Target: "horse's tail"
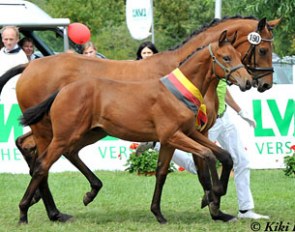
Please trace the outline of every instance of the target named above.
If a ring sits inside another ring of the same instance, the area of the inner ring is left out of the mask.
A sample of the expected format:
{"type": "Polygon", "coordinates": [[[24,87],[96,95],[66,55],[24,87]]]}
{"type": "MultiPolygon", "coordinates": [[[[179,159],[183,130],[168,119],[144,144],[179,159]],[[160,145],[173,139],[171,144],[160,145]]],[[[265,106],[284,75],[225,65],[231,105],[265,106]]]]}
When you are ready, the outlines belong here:
{"type": "Polygon", "coordinates": [[[54,93],[48,98],[46,100],[35,106],[31,107],[24,111],[23,115],[20,118],[20,124],[24,126],[28,126],[36,123],[40,121],[44,116],[46,114],[50,111],[51,106],[59,91],[58,91],[54,93]]]}
{"type": "Polygon", "coordinates": [[[14,67],[5,72],[0,78],[0,96],[2,91],[2,90],[4,86],[10,79],[16,75],[21,73],[25,70],[29,63],[25,63],[27,64],[21,64],[14,67]]]}

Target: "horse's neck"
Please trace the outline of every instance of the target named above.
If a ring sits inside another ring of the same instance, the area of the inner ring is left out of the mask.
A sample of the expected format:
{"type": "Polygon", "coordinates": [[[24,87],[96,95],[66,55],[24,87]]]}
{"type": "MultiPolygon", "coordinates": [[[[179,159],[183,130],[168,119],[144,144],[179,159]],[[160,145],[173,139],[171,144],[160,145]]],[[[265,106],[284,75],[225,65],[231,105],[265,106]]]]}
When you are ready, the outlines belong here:
{"type": "Polygon", "coordinates": [[[197,52],[191,57],[183,64],[179,67],[180,71],[191,81],[196,88],[198,88],[202,95],[204,96],[207,90],[212,79],[211,80],[212,72],[212,67],[211,69],[212,64],[211,57],[208,49],[207,47],[197,52]]]}
{"type": "Polygon", "coordinates": [[[179,48],[175,49],[175,53],[180,61],[182,61],[196,49],[201,47],[206,46],[215,41],[218,41],[220,35],[226,28],[227,32],[227,35],[233,35],[237,31],[239,31],[237,41],[238,42],[243,42],[246,40],[240,41],[238,39],[245,36],[240,33],[242,33],[246,35],[252,31],[255,31],[257,25],[257,21],[252,19],[228,19],[206,29],[206,30],[194,35],[182,45],[179,48]]]}

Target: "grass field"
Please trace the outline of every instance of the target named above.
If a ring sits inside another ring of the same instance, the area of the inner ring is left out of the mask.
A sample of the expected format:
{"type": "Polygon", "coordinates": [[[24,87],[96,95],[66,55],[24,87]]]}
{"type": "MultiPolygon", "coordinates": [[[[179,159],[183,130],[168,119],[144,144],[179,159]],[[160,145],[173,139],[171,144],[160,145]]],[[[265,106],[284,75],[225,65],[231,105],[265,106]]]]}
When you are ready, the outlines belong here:
{"type": "MultiPolygon", "coordinates": [[[[251,226],[260,226],[260,231],[265,231],[272,222],[272,231],[279,231],[279,223],[285,224],[285,231],[294,231],[295,219],[295,178],[286,177],[282,170],[253,170],[251,174],[251,184],[257,212],[270,215],[271,219],[262,221],[246,220],[239,220],[233,223],[212,222],[207,208],[200,210],[200,203],[202,196],[202,190],[196,176],[183,172],[178,172],[169,174],[165,185],[162,200],[162,211],[168,221],[166,225],[160,225],[149,210],[155,183],[155,177],[138,176],[124,172],[95,171],[105,185],[94,201],[86,207],[82,203],[84,193],[89,190],[89,185],[85,178],[78,172],[70,172],[50,174],[49,182],[59,210],[74,216],[74,220],[67,223],[53,223],[48,220],[43,203],[40,202],[29,210],[29,225],[17,225],[19,215],[18,204],[30,179],[28,175],[0,174],[0,231],[15,232],[13,231],[47,232],[68,231],[72,232],[123,231],[171,231],[252,231],[251,226]]],[[[237,202],[233,178],[231,177],[227,194],[222,200],[222,211],[232,214],[237,215],[237,202]]]]}

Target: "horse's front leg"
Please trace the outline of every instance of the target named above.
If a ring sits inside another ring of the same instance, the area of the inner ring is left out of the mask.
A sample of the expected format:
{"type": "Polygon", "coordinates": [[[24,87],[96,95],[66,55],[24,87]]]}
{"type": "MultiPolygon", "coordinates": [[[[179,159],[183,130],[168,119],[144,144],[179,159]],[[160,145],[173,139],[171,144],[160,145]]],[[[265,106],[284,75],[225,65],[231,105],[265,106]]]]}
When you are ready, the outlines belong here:
{"type": "Polygon", "coordinates": [[[180,132],[176,133],[174,138],[175,139],[171,141],[171,145],[181,150],[186,150],[184,151],[190,152],[200,157],[202,162],[204,162],[208,165],[204,165],[204,172],[202,172],[204,178],[209,178],[202,183],[207,183],[207,187],[210,189],[209,181],[212,181],[212,191],[207,192],[207,198],[209,202],[209,208],[212,220],[216,220],[229,221],[236,218],[233,215],[225,214],[219,210],[220,206],[220,196],[223,192],[223,186],[220,181],[217,171],[216,164],[216,159],[211,149],[212,148],[216,150],[216,146],[218,149],[218,146],[213,143],[206,137],[199,132],[195,131],[190,134],[190,137],[185,136],[180,132]],[[209,175],[206,167],[211,171],[209,175]]]}
{"type": "Polygon", "coordinates": [[[159,223],[163,224],[167,222],[161,211],[160,205],[163,187],[165,183],[168,171],[168,170],[173,153],[175,149],[172,147],[165,145],[161,144],[158,161],[158,165],[156,171],[156,183],[153,197],[151,206],[151,210],[152,212],[155,216],[159,223]]]}
{"type": "Polygon", "coordinates": [[[208,204],[208,202],[212,202],[213,200],[211,193],[212,189],[211,178],[208,166],[206,162],[202,159],[199,157],[195,155],[192,155],[197,171],[199,181],[201,184],[204,191],[204,196],[201,203],[201,208],[203,208],[207,206],[208,204]]]}
{"type": "Polygon", "coordinates": [[[222,166],[221,177],[220,175],[220,180],[223,186],[223,193],[220,195],[225,195],[227,191],[228,184],[231,171],[233,167],[233,161],[231,157],[230,153],[223,149],[217,146],[216,149],[213,149],[213,152],[216,157],[220,162],[222,166]]]}

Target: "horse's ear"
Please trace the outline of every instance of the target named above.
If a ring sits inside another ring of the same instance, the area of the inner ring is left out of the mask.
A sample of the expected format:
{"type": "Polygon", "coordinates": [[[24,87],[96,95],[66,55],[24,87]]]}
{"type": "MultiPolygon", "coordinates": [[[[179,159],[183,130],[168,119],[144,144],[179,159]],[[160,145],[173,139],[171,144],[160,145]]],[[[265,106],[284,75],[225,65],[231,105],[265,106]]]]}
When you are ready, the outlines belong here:
{"type": "Polygon", "coordinates": [[[226,40],[227,36],[227,30],[226,30],[222,32],[219,39],[219,47],[223,45],[223,44],[226,40]]]}
{"type": "Polygon", "coordinates": [[[266,24],[266,17],[265,17],[261,19],[258,24],[257,31],[260,32],[265,28],[266,24]]]}
{"type": "Polygon", "coordinates": [[[277,19],[271,21],[268,21],[267,24],[272,28],[276,27],[281,21],[281,18],[277,19]]]}
{"type": "Polygon", "coordinates": [[[238,31],[236,31],[232,37],[230,41],[232,45],[235,43],[237,36],[238,31]]]}

